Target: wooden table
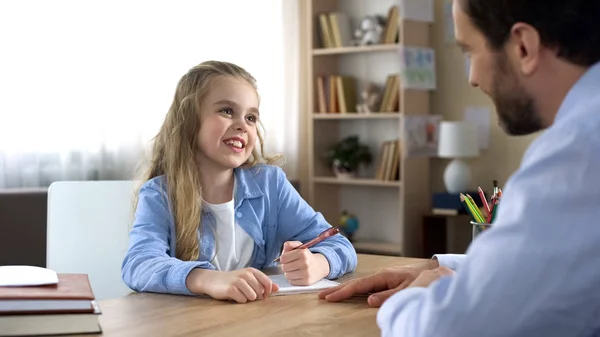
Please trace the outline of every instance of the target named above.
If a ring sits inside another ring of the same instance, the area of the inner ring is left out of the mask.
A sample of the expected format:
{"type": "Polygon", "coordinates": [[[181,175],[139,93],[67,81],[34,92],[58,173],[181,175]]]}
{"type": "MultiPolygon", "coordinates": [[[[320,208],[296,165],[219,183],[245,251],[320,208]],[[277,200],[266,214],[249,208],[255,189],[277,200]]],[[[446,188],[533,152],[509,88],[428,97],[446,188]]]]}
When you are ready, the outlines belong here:
{"type": "MultiPolygon", "coordinates": [[[[376,323],[377,308],[368,307],[365,297],[359,297],[343,302],[331,303],[318,299],[317,294],[307,294],[280,296],[243,304],[206,298],[145,293],[139,294],[135,293],[122,298],[103,301],[99,302],[102,312],[100,322],[103,332],[100,336],[140,336],[144,337],[159,336],[294,336],[380,336],[380,331],[376,323]]],[[[425,259],[395,257],[359,254],[357,271],[339,279],[340,282],[372,274],[383,268],[395,266],[422,263],[425,259]]]]}

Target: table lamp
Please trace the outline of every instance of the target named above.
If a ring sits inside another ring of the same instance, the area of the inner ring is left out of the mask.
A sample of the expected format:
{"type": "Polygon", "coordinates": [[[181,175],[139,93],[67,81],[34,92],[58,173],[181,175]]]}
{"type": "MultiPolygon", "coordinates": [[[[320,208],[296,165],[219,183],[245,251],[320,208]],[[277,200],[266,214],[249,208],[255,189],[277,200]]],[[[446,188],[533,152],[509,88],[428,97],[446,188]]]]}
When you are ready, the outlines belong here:
{"type": "Polygon", "coordinates": [[[440,124],[439,135],[438,156],[442,158],[451,158],[453,159],[447,166],[444,172],[444,181],[447,192],[452,193],[457,193],[466,192],[469,186],[471,175],[470,168],[464,160],[464,158],[474,157],[479,154],[478,140],[476,126],[472,123],[464,121],[442,121],[440,124]]]}

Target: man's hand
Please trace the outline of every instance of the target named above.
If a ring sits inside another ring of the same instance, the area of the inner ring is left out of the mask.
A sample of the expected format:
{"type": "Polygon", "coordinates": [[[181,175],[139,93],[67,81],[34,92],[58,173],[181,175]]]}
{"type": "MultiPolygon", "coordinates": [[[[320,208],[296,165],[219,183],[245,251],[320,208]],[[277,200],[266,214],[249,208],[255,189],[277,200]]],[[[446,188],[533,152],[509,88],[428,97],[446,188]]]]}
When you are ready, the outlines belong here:
{"type": "Polygon", "coordinates": [[[291,250],[303,244],[298,241],[289,241],[284,243],[282,254],[280,258],[281,269],[289,283],[293,285],[304,286],[311,285],[328,275],[330,271],[329,263],[323,254],[313,253],[306,249],[301,249],[291,250]]]}
{"type": "Polygon", "coordinates": [[[389,268],[379,272],[371,276],[355,279],[332,288],[322,290],[318,295],[320,299],[324,299],[331,302],[336,302],[348,299],[355,295],[371,293],[367,301],[370,306],[377,307],[381,306],[385,300],[397,292],[407,287],[416,280],[423,271],[438,265],[437,260],[421,265],[406,266],[389,268]]]}
{"type": "Polygon", "coordinates": [[[452,275],[455,273],[451,269],[444,267],[439,267],[437,268],[423,271],[408,287],[428,287],[432,283],[442,277],[448,275],[452,275]]]}

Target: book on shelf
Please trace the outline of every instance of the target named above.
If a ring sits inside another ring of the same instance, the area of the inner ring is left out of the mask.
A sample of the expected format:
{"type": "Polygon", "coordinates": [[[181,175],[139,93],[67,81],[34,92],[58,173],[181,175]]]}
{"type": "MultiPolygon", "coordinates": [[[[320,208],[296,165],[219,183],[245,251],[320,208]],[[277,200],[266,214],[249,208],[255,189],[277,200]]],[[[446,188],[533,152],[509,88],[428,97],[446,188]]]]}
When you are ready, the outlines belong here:
{"type": "Polygon", "coordinates": [[[342,75],[319,75],[316,79],[316,98],[317,107],[316,111],[320,113],[347,113],[356,112],[357,96],[356,81],[355,77],[342,75]]]}
{"type": "Polygon", "coordinates": [[[320,41],[321,48],[338,48],[350,46],[352,45],[352,31],[350,19],[346,14],[339,12],[331,12],[327,13],[320,13],[318,16],[318,25],[320,41]]]}
{"type": "Polygon", "coordinates": [[[401,141],[398,139],[383,142],[380,149],[380,153],[377,167],[376,180],[391,181],[399,180],[399,165],[400,157],[402,153],[401,145],[401,141]]]}
{"type": "Polygon", "coordinates": [[[385,85],[383,89],[383,98],[382,98],[379,110],[381,112],[395,112],[399,110],[400,102],[400,78],[399,74],[391,74],[387,77],[385,85]]]}
{"type": "Polygon", "coordinates": [[[394,5],[389,8],[387,17],[385,25],[383,32],[381,36],[381,44],[392,44],[398,42],[399,32],[399,9],[397,5],[394,5]]]}

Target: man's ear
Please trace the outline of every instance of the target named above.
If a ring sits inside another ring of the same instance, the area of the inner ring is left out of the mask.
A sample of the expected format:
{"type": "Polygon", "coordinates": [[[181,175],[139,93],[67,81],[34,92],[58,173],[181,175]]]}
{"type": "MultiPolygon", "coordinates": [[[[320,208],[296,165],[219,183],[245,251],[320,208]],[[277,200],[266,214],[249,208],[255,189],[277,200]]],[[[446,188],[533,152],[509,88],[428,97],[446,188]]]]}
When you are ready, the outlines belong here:
{"type": "Polygon", "coordinates": [[[518,22],[512,27],[509,40],[507,43],[506,50],[510,59],[514,61],[517,69],[525,76],[531,76],[538,68],[541,55],[541,40],[538,31],[530,25],[518,22]]]}

